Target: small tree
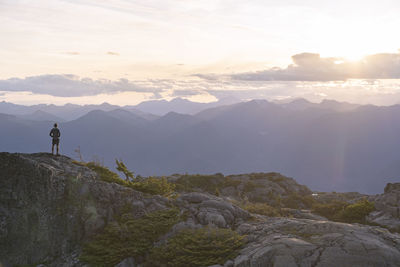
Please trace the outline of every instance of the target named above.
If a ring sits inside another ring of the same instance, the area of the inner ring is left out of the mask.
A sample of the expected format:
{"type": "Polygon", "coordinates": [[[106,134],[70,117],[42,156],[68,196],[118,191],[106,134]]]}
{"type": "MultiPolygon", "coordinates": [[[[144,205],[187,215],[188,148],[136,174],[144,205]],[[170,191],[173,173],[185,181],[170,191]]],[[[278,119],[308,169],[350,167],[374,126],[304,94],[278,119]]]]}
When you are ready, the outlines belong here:
{"type": "Polygon", "coordinates": [[[83,157],[81,153],[81,150],[79,145],[74,151],[74,152],[78,154],[77,155],[79,158],[80,162],[84,162],[83,157]]]}
{"type": "Polygon", "coordinates": [[[134,173],[128,170],[128,169],[125,164],[124,164],[122,160],[120,160],[116,159],[116,163],[117,165],[116,169],[120,172],[121,172],[125,175],[126,179],[126,181],[129,181],[129,178],[133,179],[134,177],[134,173]]]}

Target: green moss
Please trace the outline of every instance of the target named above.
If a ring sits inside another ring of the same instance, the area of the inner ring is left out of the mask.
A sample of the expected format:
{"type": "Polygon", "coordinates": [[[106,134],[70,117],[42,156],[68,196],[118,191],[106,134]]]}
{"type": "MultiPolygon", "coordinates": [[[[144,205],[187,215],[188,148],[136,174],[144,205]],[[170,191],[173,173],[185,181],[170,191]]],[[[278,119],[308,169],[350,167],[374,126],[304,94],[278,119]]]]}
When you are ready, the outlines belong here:
{"type": "Polygon", "coordinates": [[[105,227],[102,233],[97,235],[89,242],[84,245],[82,254],[80,260],[94,266],[114,266],[127,257],[143,258],[151,249],[160,236],[168,232],[173,225],[180,221],[179,209],[171,209],[154,212],[146,215],[138,219],[133,219],[128,213],[121,216],[119,221],[112,222],[105,227]]]}
{"type": "Polygon", "coordinates": [[[166,267],[207,266],[217,264],[224,264],[227,260],[235,258],[238,254],[238,252],[245,242],[245,236],[242,236],[229,229],[208,228],[207,227],[194,230],[190,229],[183,230],[173,237],[164,245],[153,249],[146,266],[168,266],[166,267]]]}

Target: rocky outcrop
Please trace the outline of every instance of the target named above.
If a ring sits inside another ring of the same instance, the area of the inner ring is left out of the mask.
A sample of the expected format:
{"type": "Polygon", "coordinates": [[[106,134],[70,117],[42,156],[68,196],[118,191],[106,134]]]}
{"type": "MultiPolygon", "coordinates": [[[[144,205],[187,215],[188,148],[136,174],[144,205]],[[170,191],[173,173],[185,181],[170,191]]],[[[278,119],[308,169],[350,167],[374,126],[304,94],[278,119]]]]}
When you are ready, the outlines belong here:
{"type": "Polygon", "coordinates": [[[139,217],[148,212],[165,208],[169,200],[158,196],[150,199],[144,198],[142,193],[133,190],[116,184],[99,181],[96,174],[87,168],[72,163],[71,159],[62,156],[57,157],[44,153],[28,155],[24,154],[18,154],[0,153],[0,263],[6,266],[10,264],[34,264],[44,262],[59,262],[55,266],[72,266],[78,262],[76,258],[79,254],[81,244],[96,231],[100,229],[124,209],[129,206],[133,215],[139,217]]]}
{"type": "Polygon", "coordinates": [[[238,207],[218,197],[207,194],[195,192],[183,194],[176,200],[176,205],[182,210],[190,214],[188,221],[193,222],[193,224],[197,224],[213,226],[221,228],[234,228],[236,227],[250,218],[250,214],[238,207]]]}
{"type": "MultiPolygon", "coordinates": [[[[237,267],[282,266],[400,266],[400,236],[380,227],[332,222],[301,209],[287,209],[288,215],[296,218],[273,218],[252,214],[229,202],[229,190],[234,194],[242,192],[250,199],[252,191],[259,200],[267,195],[266,199],[279,193],[287,196],[293,192],[303,196],[311,194],[308,188],[297,184],[293,179],[283,178],[276,174],[230,176],[231,180],[239,179],[235,186],[222,192],[220,197],[204,192],[181,192],[176,199],[169,199],[159,196],[151,196],[120,185],[101,181],[97,174],[87,168],[74,163],[71,159],[62,156],[56,157],[46,153],[32,154],[18,154],[0,153],[0,264],[7,267],[15,265],[66,266],[84,266],[79,257],[83,243],[122,213],[128,213],[134,218],[139,218],[150,212],[175,207],[179,209],[183,219],[172,227],[158,242],[162,244],[182,229],[208,226],[232,229],[246,236],[247,242],[237,257],[226,262],[224,266],[237,267]]],[[[384,194],[375,197],[377,211],[398,221],[398,215],[395,207],[399,206],[398,197],[400,186],[395,184],[387,187],[384,194]]],[[[117,266],[137,266],[141,263],[140,259],[129,257],[120,262],[117,266]]]]}
{"type": "Polygon", "coordinates": [[[283,266],[287,267],[306,266],[400,266],[400,236],[381,228],[354,224],[348,224],[325,221],[304,220],[284,218],[270,218],[258,223],[243,223],[239,227],[237,232],[248,235],[249,242],[234,261],[234,266],[240,267],[259,266],[283,266]]]}
{"type": "MultiPolygon", "coordinates": [[[[189,175],[183,175],[175,174],[166,178],[171,182],[177,184],[178,187],[185,183],[192,178],[193,180],[200,179],[206,180],[209,184],[213,184],[213,186],[203,184],[202,186],[198,183],[189,190],[200,192],[206,191],[212,194],[217,194],[222,197],[237,201],[245,201],[264,203],[271,205],[279,205],[280,201],[288,198],[294,195],[303,196],[311,196],[312,192],[307,186],[298,184],[293,178],[287,177],[275,172],[271,172],[269,173],[257,173],[234,175],[224,176],[223,174],[205,175],[193,175],[192,177],[189,175]]],[[[300,201],[298,203],[300,207],[305,208],[306,206],[300,201]]]]}
{"type": "Polygon", "coordinates": [[[307,195],[311,195],[311,190],[306,186],[298,184],[293,178],[286,177],[278,173],[256,173],[252,174],[230,175],[229,178],[235,181],[241,181],[240,185],[236,186],[235,188],[230,187],[221,190],[222,195],[228,196],[232,196],[233,189],[235,189],[234,194],[243,196],[251,201],[264,202],[273,204],[273,197],[279,197],[284,198],[292,194],[307,195]]]}
{"type": "Polygon", "coordinates": [[[371,197],[371,198],[375,205],[376,211],[372,212],[367,218],[368,222],[374,223],[385,226],[391,229],[395,230],[400,231],[400,183],[390,183],[386,185],[383,194],[378,195],[371,197]]]}

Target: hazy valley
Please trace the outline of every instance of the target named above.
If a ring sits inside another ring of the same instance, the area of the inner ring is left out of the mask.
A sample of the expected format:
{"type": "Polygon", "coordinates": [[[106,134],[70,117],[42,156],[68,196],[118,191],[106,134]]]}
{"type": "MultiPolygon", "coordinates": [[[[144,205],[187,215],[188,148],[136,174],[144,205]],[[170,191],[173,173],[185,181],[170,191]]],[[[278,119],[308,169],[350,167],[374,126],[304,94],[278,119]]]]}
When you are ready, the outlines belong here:
{"type": "MultiPolygon", "coordinates": [[[[162,115],[155,115],[131,106],[121,107],[106,104],[85,106],[71,105],[62,106],[42,105],[27,107],[0,102],[0,112],[5,114],[0,114],[0,151],[27,152],[50,151],[50,140],[48,134],[53,122],[58,119],[61,131],[61,153],[77,158],[75,151],[79,146],[84,159],[88,161],[95,159],[111,167],[114,163],[116,158],[121,159],[138,175],[167,175],[175,173],[193,173],[210,174],[220,172],[225,174],[276,171],[291,177],[315,190],[332,191],[356,191],[366,193],[376,193],[382,190],[383,185],[389,182],[397,181],[400,173],[400,106],[362,106],[332,101],[324,101],[318,104],[299,99],[289,103],[274,103],[263,100],[256,100],[208,108],[208,104],[199,104],[177,99],[171,102],[175,110],[183,110],[178,103],[182,103],[188,111],[191,104],[197,109],[202,105],[202,109],[194,114],[182,114],[172,111],[162,115]]],[[[153,111],[160,110],[159,105],[165,107],[165,101],[152,101],[153,111]]],[[[146,110],[151,111],[147,103],[146,110]]]]}

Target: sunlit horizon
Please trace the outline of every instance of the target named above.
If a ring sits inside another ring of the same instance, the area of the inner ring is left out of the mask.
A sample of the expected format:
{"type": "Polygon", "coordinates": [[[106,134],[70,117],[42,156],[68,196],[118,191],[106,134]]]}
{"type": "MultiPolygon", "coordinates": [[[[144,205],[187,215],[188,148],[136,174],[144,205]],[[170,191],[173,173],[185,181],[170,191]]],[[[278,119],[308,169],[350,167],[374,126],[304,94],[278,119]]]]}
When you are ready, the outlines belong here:
{"type": "Polygon", "coordinates": [[[210,102],[225,97],[233,97],[243,100],[255,98],[269,99],[302,98],[317,102],[324,98],[366,104],[389,105],[400,103],[399,86],[396,80],[400,78],[400,35],[396,34],[400,19],[400,3],[392,0],[372,1],[347,1],[341,0],[333,2],[287,0],[281,1],[266,1],[252,0],[245,3],[234,0],[205,1],[155,0],[148,1],[130,0],[55,0],[18,1],[4,0],[0,2],[0,32],[2,39],[0,46],[0,101],[24,104],[54,103],[98,104],[104,102],[120,105],[132,105],[148,100],[180,97],[200,102],[210,102]]]}

